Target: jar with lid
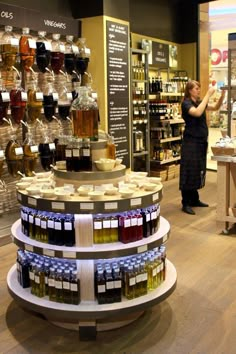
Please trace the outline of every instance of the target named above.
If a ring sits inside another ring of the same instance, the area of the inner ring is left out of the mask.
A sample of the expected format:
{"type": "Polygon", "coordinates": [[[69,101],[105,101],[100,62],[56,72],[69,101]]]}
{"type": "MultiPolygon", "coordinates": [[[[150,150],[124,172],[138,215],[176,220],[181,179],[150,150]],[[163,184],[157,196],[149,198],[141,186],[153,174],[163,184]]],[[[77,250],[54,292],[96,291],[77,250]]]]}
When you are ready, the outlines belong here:
{"type": "Polygon", "coordinates": [[[82,138],[88,138],[92,141],[98,141],[98,130],[99,112],[97,102],[93,98],[89,96],[89,89],[83,86],[79,88],[79,93],[77,98],[72,102],[71,109],[72,126],[73,130],[73,135],[82,138]]]}
{"type": "Polygon", "coordinates": [[[35,41],[30,34],[30,30],[27,26],[22,28],[22,33],[19,42],[19,48],[21,64],[24,70],[29,71],[32,67],[34,63],[36,48],[36,43],[35,41]]]}
{"type": "Polygon", "coordinates": [[[17,54],[19,51],[19,41],[18,39],[13,32],[13,27],[8,25],[4,27],[4,32],[1,38],[0,53],[1,53],[3,65],[8,69],[15,65],[16,64],[17,54]]]}
{"type": "Polygon", "coordinates": [[[38,155],[38,145],[36,145],[33,139],[33,135],[31,131],[32,130],[28,130],[27,134],[26,132],[26,137],[23,143],[23,150],[24,154],[23,159],[23,170],[26,176],[33,176],[33,171],[35,171],[38,155]]]}
{"type": "Polygon", "coordinates": [[[51,55],[51,44],[46,37],[46,34],[48,34],[44,31],[38,31],[38,37],[36,40],[36,63],[40,72],[44,73],[49,70],[48,68],[50,63],[51,55]]]}
{"type": "Polygon", "coordinates": [[[79,51],[78,47],[73,41],[74,37],[72,35],[68,35],[66,36],[65,51],[65,55],[64,62],[65,70],[70,76],[75,70],[75,56],[78,52],[79,51]]]}
{"type": "Polygon", "coordinates": [[[51,45],[52,49],[51,54],[51,67],[53,71],[55,74],[59,74],[64,64],[65,50],[65,46],[60,40],[60,34],[52,34],[52,40],[51,45]]]}
{"type": "Polygon", "coordinates": [[[40,117],[42,108],[43,108],[43,93],[38,86],[38,82],[37,79],[33,79],[35,80],[32,80],[29,86],[27,94],[28,95],[27,110],[28,115],[27,120],[29,122],[34,122],[40,117]]]}
{"type": "Polygon", "coordinates": [[[86,38],[79,38],[77,43],[79,50],[79,52],[76,56],[76,68],[78,72],[82,75],[87,71],[87,69],[89,61],[91,51],[90,50],[87,46],[86,43],[86,38]]]}
{"type": "Polygon", "coordinates": [[[10,92],[10,105],[11,115],[16,124],[20,124],[21,120],[23,120],[25,114],[27,98],[27,94],[21,86],[21,82],[20,80],[16,80],[15,85],[16,86],[12,88],[10,92]]]}

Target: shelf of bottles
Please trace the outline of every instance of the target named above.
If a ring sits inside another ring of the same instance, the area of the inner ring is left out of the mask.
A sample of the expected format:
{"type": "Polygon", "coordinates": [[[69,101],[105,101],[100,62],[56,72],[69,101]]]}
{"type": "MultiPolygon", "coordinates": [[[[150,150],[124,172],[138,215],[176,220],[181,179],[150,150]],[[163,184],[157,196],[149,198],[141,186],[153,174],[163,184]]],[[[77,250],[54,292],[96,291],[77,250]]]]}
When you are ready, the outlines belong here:
{"type": "Polygon", "coordinates": [[[148,87],[148,65],[147,52],[143,50],[139,49],[131,49],[131,60],[132,64],[131,73],[131,97],[132,107],[131,111],[132,125],[132,170],[136,171],[141,170],[145,171],[149,171],[150,168],[149,163],[149,110],[148,87]]]}
{"type": "MultiPolygon", "coordinates": [[[[70,154],[74,151],[78,161],[78,153],[86,153],[85,161],[88,155],[89,142],[98,140],[98,122],[99,118],[96,92],[92,89],[92,79],[88,69],[90,50],[87,46],[84,38],[77,39],[69,35],[62,40],[59,34],[48,34],[40,30],[36,36],[31,36],[29,28],[23,28],[21,34],[14,34],[12,26],[5,26],[4,31],[0,39],[0,53],[1,57],[0,76],[0,192],[3,196],[8,192],[10,185],[14,184],[19,178],[20,173],[31,177],[35,171],[44,170],[48,172],[56,161],[65,160],[65,148],[70,144],[70,154]]],[[[0,205],[0,209],[3,213],[7,205],[0,205]]]]}

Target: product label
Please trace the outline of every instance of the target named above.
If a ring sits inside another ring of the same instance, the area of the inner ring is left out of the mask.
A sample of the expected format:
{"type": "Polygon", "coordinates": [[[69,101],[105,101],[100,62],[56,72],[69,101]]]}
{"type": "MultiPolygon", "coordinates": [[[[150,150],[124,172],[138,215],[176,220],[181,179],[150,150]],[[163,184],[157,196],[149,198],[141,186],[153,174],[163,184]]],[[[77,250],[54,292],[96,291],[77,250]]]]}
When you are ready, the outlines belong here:
{"type": "Polygon", "coordinates": [[[77,292],[78,290],[78,284],[74,283],[71,283],[70,287],[71,291],[73,291],[77,292]]]}
{"type": "Polygon", "coordinates": [[[142,203],[142,198],[134,198],[136,199],[131,199],[130,201],[130,205],[133,206],[141,205],[142,203]]]}
{"type": "Polygon", "coordinates": [[[106,288],[107,290],[115,288],[114,287],[114,282],[112,281],[107,281],[106,284],[106,288]]]}
{"type": "Polygon", "coordinates": [[[76,45],[72,45],[72,49],[73,53],[79,53],[79,49],[76,45]]]}
{"type": "Polygon", "coordinates": [[[37,145],[34,145],[30,146],[30,151],[33,153],[37,153],[38,151],[38,146],[37,145]]]}
{"type": "Polygon", "coordinates": [[[137,218],[133,217],[131,219],[131,226],[137,226],[137,218]]]}
{"type": "Polygon", "coordinates": [[[65,52],[65,45],[64,44],[60,44],[60,52],[63,53],[65,52]]]}
{"type": "Polygon", "coordinates": [[[150,222],[150,218],[151,219],[149,212],[147,215],[146,213],[146,222],[150,222]]]}
{"type": "Polygon", "coordinates": [[[28,97],[26,92],[21,92],[21,100],[23,101],[27,101],[28,97]]]}
{"type": "Polygon", "coordinates": [[[15,152],[16,156],[23,155],[23,148],[21,147],[17,147],[19,148],[15,148],[15,152]]]}
{"type": "Polygon", "coordinates": [[[2,150],[0,150],[0,158],[3,158],[4,156],[4,151],[2,150]]]}
{"type": "Polygon", "coordinates": [[[129,279],[129,286],[134,286],[136,282],[136,278],[134,277],[130,278],[129,279]]]}
{"type": "Polygon", "coordinates": [[[18,46],[19,44],[19,39],[17,38],[11,38],[10,41],[11,45],[14,46],[18,46]]]}
{"type": "Polygon", "coordinates": [[[106,291],[106,289],[105,284],[103,285],[98,285],[97,288],[97,292],[100,293],[105,293],[106,291]]]}
{"type": "Polygon", "coordinates": [[[53,220],[49,220],[47,221],[48,227],[49,228],[54,228],[54,221],[53,220]]]}
{"type": "Polygon", "coordinates": [[[60,289],[62,289],[62,281],[60,280],[56,280],[55,283],[55,288],[60,289]]]}
{"type": "Polygon", "coordinates": [[[37,101],[43,101],[43,93],[41,92],[36,92],[35,96],[37,101]]]}
{"type": "Polygon", "coordinates": [[[72,93],[70,92],[68,92],[67,95],[67,100],[72,101],[73,99],[72,93]]]}
{"type": "Polygon", "coordinates": [[[73,157],[80,157],[80,150],[78,149],[73,149],[73,157]]]}
{"type": "Polygon", "coordinates": [[[143,275],[142,274],[138,274],[136,277],[136,283],[138,283],[142,281],[143,281],[143,275]]]}
{"type": "Polygon", "coordinates": [[[118,220],[111,220],[111,228],[118,228],[118,220]]]}
{"type": "Polygon", "coordinates": [[[130,219],[126,219],[125,221],[124,219],[124,227],[126,228],[131,226],[131,220],[130,219]]]}
{"type": "Polygon", "coordinates": [[[159,193],[155,193],[156,194],[153,194],[152,198],[154,203],[156,201],[159,200],[159,193]]]}
{"type": "Polygon", "coordinates": [[[29,48],[36,49],[36,41],[33,39],[28,39],[29,48]]]}
{"type": "Polygon", "coordinates": [[[110,220],[103,220],[103,228],[110,228],[111,226],[110,220]]]}
{"type": "Polygon", "coordinates": [[[55,280],[51,278],[49,278],[48,281],[48,285],[51,287],[55,287],[55,280]]]}
{"type": "Polygon", "coordinates": [[[34,272],[30,271],[29,274],[29,276],[30,280],[34,280],[34,272]]]}
{"type": "Polygon", "coordinates": [[[55,222],[54,226],[55,228],[55,230],[61,230],[62,228],[61,222],[55,222]]]}
{"type": "Polygon", "coordinates": [[[70,283],[66,281],[63,281],[63,289],[70,290],[70,283]]]}
{"type": "Polygon", "coordinates": [[[66,148],[65,153],[66,158],[68,158],[72,157],[72,150],[67,149],[66,148]]]}
{"type": "Polygon", "coordinates": [[[33,221],[34,220],[32,215],[29,215],[29,223],[31,223],[32,225],[33,221]]]}
{"type": "Polygon", "coordinates": [[[40,226],[40,218],[36,217],[35,220],[35,224],[36,226],[40,226]]]}
{"type": "Polygon", "coordinates": [[[118,289],[121,288],[122,285],[121,280],[115,280],[114,283],[114,288],[118,289]]]}
{"type": "Polygon", "coordinates": [[[47,227],[47,222],[45,221],[41,221],[41,227],[42,229],[46,229],[47,227]]]}
{"type": "Polygon", "coordinates": [[[44,42],[45,46],[45,49],[51,51],[52,50],[52,46],[50,42],[46,41],[44,42]]]}
{"type": "Polygon", "coordinates": [[[56,150],[55,149],[55,143],[49,143],[49,147],[50,151],[56,150]]]}
{"type": "Polygon", "coordinates": [[[97,230],[101,230],[102,228],[102,221],[95,221],[94,224],[94,229],[97,230]]]}
{"type": "Polygon", "coordinates": [[[116,202],[108,202],[104,203],[104,209],[107,210],[117,210],[118,208],[118,203],[116,202]]]}
{"type": "Polygon", "coordinates": [[[40,279],[38,275],[35,275],[34,279],[35,283],[39,284],[40,283],[40,279]]]}
{"type": "Polygon", "coordinates": [[[72,229],[72,222],[65,222],[64,225],[64,229],[67,231],[71,231],[72,229]]]}
{"type": "Polygon", "coordinates": [[[10,102],[10,96],[8,92],[2,92],[1,95],[3,103],[4,102],[10,102]]]}
{"type": "Polygon", "coordinates": [[[138,226],[142,226],[143,224],[143,218],[142,217],[137,219],[137,224],[138,226]]]}
{"type": "Polygon", "coordinates": [[[57,92],[54,92],[52,93],[53,97],[53,101],[58,101],[58,99],[59,97],[57,92]]]}

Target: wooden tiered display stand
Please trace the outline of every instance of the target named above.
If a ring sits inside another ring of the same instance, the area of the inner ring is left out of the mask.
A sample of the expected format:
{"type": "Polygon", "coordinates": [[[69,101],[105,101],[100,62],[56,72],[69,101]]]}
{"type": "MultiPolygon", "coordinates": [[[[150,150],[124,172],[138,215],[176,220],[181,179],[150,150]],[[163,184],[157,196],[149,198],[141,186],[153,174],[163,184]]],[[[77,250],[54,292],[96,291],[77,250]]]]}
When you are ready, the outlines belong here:
{"type": "MultiPolygon", "coordinates": [[[[94,244],[88,243],[78,247],[57,246],[39,242],[26,237],[21,231],[21,221],[17,220],[12,227],[13,242],[22,249],[42,255],[64,259],[76,260],[80,278],[80,289],[81,301],[79,305],[71,305],[49,301],[47,297],[39,298],[31,294],[29,289],[23,289],[17,281],[16,264],[11,268],[8,274],[7,281],[9,291],[12,297],[23,307],[39,313],[49,320],[64,327],[79,330],[80,339],[95,339],[97,331],[113,329],[123,326],[136,319],[149,307],[159,303],[168,297],[175,289],[177,276],[175,268],[171,262],[167,260],[166,280],[156,289],[141,297],[131,300],[122,298],[122,302],[102,305],[98,304],[95,297],[94,284],[94,261],[98,259],[110,259],[116,257],[124,257],[145,252],[159,246],[167,241],[170,231],[170,224],[161,216],[159,230],[150,237],[132,243],[124,244],[119,242],[108,244],[94,244]]],[[[17,192],[17,199],[24,206],[28,206],[40,210],[65,213],[72,213],[76,216],[82,216],[100,213],[117,213],[134,209],[147,207],[160,202],[162,198],[162,185],[158,185],[154,191],[148,192],[141,189],[134,193],[131,198],[123,198],[118,195],[112,196],[106,196],[100,201],[94,201],[89,198],[76,195],[69,200],[44,199],[38,196],[29,196],[26,191],[17,192]]],[[[111,172],[72,172],[60,171],[54,168],[54,178],[57,184],[72,183],[76,186],[87,183],[92,184],[113,183],[125,179],[126,169],[124,165],[119,165],[111,172]]]]}

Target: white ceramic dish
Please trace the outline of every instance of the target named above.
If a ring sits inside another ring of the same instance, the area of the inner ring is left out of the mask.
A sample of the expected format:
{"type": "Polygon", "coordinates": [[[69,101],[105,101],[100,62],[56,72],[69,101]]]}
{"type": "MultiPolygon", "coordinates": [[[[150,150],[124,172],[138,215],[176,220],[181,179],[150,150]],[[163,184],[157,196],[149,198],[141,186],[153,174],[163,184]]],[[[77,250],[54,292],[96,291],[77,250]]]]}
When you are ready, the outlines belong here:
{"type": "Polygon", "coordinates": [[[29,177],[25,176],[27,177],[22,177],[20,180],[20,182],[26,182],[31,183],[35,181],[36,179],[36,177],[29,177]]]}
{"type": "Polygon", "coordinates": [[[82,186],[80,186],[77,190],[80,196],[88,196],[88,193],[92,191],[92,190],[91,188],[87,188],[82,186]]]}
{"type": "Polygon", "coordinates": [[[132,196],[134,193],[134,191],[127,188],[128,189],[120,189],[119,192],[122,198],[128,198],[132,197],[132,196]]]}
{"type": "Polygon", "coordinates": [[[161,184],[162,179],[160,178],[162,177],[150,177],[149,179],[150,183],[161,184]]]}
{"type": "Polygon", "coordinates": [[[121,164],[123,159],[120,158],[116,158],[115,161],[115,165],[117,166],[121,164]]]}
{"type": "Polygon", "coordinates": [[[115,160],[109,159],[99,159],[101,160],[96,160],[94,163],[98,170],[103,171],[112,171],[115,166],[115,160]]]}
{"type": "Polygon", "coordinates": [[[58,189],[56,190],[55,190],[54,194],[57,198],[59,200],[64,200],[62,201],[70,200],[71,197],[71,193],[68,191],[63,190],[65,189],[58,189]]]}
{"type": "Polygon", "coordinates": [[[104,196],[104,193],[106,192],[102,191],[92,191],[88,193],[88,196],[93,200],[102,200],[104,196]]]}
{"type": "Polygon", "coordinates": [[[41,187],[37,185],[33,185],[29,186],[27,189],[26,187],[26,191],[27,191],[29,195],[40,195],[41,193],[41,187]]]}
{"type": "Polygon", "coordinates": [[[106,188],[105,194],[107,195],[111,195],[109,196],[113,195],[116,195],[118,192],[118,188],[116,187],[111,187],[107,189],[106,188]]]}
{"type": "Polygon", "coordinates": [[[127,188],[131,190],[136,190],[137,188],[137,184],[135,183],[125,183],[124,186],[124,188],[127,188]]]}
{"type": "Polygon", "coordinates": [[[54,189],[43,189],[43,188],[39,191],[41,192],[41,196],[44,198],[51,198],[55,196],[54,191],[54,189]]]}
{"type": "Polygon", "coordinates": [[[51,172],[51,171],[47,172],[41,172],[35,173],[35,175],[37,178],[38,179],[44,178],[48,178],[52,175],[51,172]]]}
{"type": "Polygon", "coordinates": [[[24,190],[29,187],[30,187],[30,184],[32,183],[26,182],[20,182],[16,183],[16,186],[18,190],[24,190]]]}
{"type": "Polygon", "coordinates": [[[152,191],[156,189],[157,187],[158,186],[154,183],[144,183],[143,186],[144,190],[147,191],[152,191]]]}

